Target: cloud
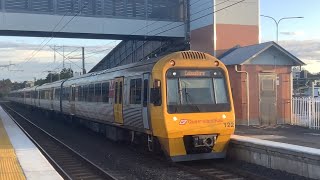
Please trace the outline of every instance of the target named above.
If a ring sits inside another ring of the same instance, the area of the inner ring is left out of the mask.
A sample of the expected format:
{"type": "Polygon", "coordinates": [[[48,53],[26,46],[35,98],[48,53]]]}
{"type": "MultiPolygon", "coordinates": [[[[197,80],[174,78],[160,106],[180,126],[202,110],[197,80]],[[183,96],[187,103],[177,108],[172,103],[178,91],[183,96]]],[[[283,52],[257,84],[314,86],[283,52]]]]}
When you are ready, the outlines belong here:
{"type": "Polygon", "coordinates": [[[294,32],[281,32],[279,33],[283,35],[294,36],[303,36],[304,34],[304,32],[302,31],[296,31],[294,32]]]}
{"type": "MultiPolygon", "coordinates": [[[[24,70],[22,71],[10,71],[6,68],[0,68],[0,79],[4,79],[9,78],[15,81],[33,80],[34,77],[41,78],[45,77],[47,73],[46,71],[53,70],[60,71],[62,68],[62,64],[63,58],[61,54],[63,54],[63,50],[62,46],[56,47],[57,51],[56,56],[56,60],[54,63],[54,54],[53,47],[45,46],[41,51],[37,51],[41,48],[40,44],[32,44],[32,42],[28,43],[23,42],[7,41],[0,40],[0,65],[7,65],[11,63],[16,65],[10,67],[11,70],[24,70]],[[31,56],[31,60],[25,63],[31,56]]],[[[88,71],[95,65],[119,42],[112,43],[108,43],[108,42],[102,45],[93,45],[85,47],[86,61],[86,70],[88,71]]],[[[64,52],[65,56],[81,57],[82,52],[81,47],[64,46],[64,52]]],[[[65,67],[71,67],[75,71],[81,71],[82,61],[78,59],[73,59],[69,60],[65,60],[65,67]]]]}
{"type": "Polygon", "coordinates": [[[320,40],[307,40],[301,41],[292,40],[288,41],[281,41],[278,43],[290,52],[301,59],[314,60],[320,60],[320,40]]]}
{"type": "MultiPolygon", "coordinates": [[[[53,61],[54,53],[53,48],[54,50],[54,45],[43,47],[38,44],[26,43],[7,41],[0,41],[0,63],[12,61],[13,62],[19,62],[24,61],[32,57],[32,60],[39,61],[37,60],[42,59],[42,61],[48,62],[53,61]]],[[[64,52],[65,56],[75,56],[79,57],[81,54],[81,48],[79,47],[75,47],[67,46],[63,48],[60,46],[55,48],[57,49],[56,57],[62,57],[63,51],[64,48],[64,52]]],[[[99,52],[96,54],[101,54],[105,55],[110,51],[102,51],[105,49],[112,49],[114,46],[114,44],[108,44],[110,45],[103,46],[99,45],[95,46],[87,46],[85,47],[85,51],[86,53],[95,52],[99,52]]]]}
{"type": "Polygon", "coordinates": [[[293,40],[288,40],[286,41],[280,41],[279,44],[291,53],[303,61],[307,64],[305,67],[308,70],[312,72],[319,72],[320,70],[320,40],[305,40],[301,41],[293,40]]]}

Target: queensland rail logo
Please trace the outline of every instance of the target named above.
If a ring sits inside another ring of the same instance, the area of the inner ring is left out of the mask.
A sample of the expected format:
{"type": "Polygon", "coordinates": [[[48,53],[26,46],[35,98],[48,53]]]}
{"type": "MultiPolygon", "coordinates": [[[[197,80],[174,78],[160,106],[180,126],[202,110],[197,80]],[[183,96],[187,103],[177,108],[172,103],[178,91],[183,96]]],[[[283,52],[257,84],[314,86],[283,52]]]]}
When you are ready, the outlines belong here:
{"type": "Polygon", "coordinates": [[[179,123],[179,125],[183,125],[187,124],[188,120],[184,119],[181,119],[179,123]]]}

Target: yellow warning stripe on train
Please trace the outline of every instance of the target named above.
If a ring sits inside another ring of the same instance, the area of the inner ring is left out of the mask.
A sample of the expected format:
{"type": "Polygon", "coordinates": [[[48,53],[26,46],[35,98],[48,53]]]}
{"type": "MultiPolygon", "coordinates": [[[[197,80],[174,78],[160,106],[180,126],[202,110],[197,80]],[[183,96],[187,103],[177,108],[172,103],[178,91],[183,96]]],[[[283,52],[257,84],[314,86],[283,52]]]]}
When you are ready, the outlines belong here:
{"type": "Polygon", "coordinates": [[[0,118],[0,180],[25,180],[26,178],[19,163],[17,158],[13,147],[8,136],[4,127],[3,126],[2,120],[0,118]]]}

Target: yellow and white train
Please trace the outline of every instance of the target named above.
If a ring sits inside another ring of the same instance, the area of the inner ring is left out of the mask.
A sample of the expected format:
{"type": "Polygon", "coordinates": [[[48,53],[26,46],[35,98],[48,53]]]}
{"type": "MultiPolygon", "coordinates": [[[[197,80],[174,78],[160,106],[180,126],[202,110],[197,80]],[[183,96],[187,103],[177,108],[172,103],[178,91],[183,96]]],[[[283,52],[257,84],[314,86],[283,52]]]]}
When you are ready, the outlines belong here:
{"type": "Polygon", "coordinates": [[[109,138],[115,140],[133,140],[138,137],[146,141],[150,150],[160,149],[174,161],[183,161],[219,158],[225,157],[227,146],[235,127],[235,119],[233,103],[228,73],[224,64],[213,56],[205,53],[194,51],[184,51],[172,53],[166,56],[146,61],[122,66],[98,72],[92,73],[31,88],[27,88],[10,92],[9,100],[69,116],[86,124],[96,131],[103,133],[109,138]],[[157,143],[161,146],[153,146],[157,143]]]}

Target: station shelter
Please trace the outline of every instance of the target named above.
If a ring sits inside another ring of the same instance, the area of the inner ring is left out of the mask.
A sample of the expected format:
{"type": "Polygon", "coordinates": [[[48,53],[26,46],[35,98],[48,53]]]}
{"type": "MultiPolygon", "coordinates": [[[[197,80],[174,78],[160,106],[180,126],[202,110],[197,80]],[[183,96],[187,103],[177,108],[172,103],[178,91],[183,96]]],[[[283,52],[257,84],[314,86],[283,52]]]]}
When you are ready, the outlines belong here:
{"type": "Polygon", "coordinates": [[[283,48],[275,42],[266,42],[264,43],[241,47],[237,46],[227,51],[218,58],[226,64],[229,72],[234,103],[236,116],[236,125],[265,125],[290,124],[291,117],[292,81],[292,67],[305,65],[302,61],[283,48]]]}

